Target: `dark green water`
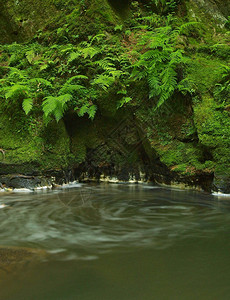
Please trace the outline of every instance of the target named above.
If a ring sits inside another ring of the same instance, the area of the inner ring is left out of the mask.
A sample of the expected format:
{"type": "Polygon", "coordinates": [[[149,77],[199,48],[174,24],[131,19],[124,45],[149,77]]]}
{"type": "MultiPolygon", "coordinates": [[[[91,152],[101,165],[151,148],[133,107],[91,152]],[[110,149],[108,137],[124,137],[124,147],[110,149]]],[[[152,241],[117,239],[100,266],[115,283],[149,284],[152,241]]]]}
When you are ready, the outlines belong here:
{"type": "Polygon", "coordinates": [[[58,299],[101,300],[198,300],[230,300],[230,200],[190,191],[178,191],[142,185],[83,185],[47,193],[13,194],[0,194],[0,205],[4,203],[7,207],[0,209],[0,245],[27,247],[46,250],[48,253],[45,257],[18,265],[14,264],[8,268],[0,270],[0,300],[54,300],[58,299]]]}

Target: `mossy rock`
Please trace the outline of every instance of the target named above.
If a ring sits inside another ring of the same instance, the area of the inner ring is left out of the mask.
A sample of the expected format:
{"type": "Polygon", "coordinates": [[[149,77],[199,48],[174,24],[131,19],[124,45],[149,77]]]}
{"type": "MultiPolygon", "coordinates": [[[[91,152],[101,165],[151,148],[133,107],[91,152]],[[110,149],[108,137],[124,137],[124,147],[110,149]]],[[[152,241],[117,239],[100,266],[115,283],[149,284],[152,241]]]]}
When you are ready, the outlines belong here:
{"type": "Polygon", "coordinates": [[[20,171],[22,165],[36,165],[38,169],[45,170],[55,168],[65,168],[68,164],[68,157],[70,153],[69,144],[69,138],[62,120],[58,124],[55,122],[50,123],[47,127],[35,120],[27,120],[23,112],[21,112],[22,118],[14,118],[4,114],[0,114],[0,148],[4,149],[5,155],[0,156],[0,160],[2,164],[8,166],[12,165],[15,168],[18,164],[20,171]]]}
{"type": "Polygon", "coordinates": [[[3,5],[3,8],[0,16],[3,23],[3,27],[0,27],[2,31],[0,35],[1,36],[0,41],[9,43],[13,41],[24,41],[30,38],[35,34],[37,30],[43,28],[45,25],[57,12],[54,5],[52,0],[43,1],[31,0],[22,0],[18,1],[10,0],[6,0],[3,5]]]}
{"type": "Polygon", "coordinates": [[[199,140],[201,144],[208,148],[212,155],[214,161],[216,165],[216,174],[230,177],[230,138],[229,134],[230,130],[230,117],[227,111],[222,108],[215,102],[213,98],[207,95],[208,96],[203,97],[201,102],[194,106],[194,118],[198,133],[199,140]]]}
{"type": "Polygon", "coordinates": [[[77,0],[71,1],[67,1],[61,0],[57,1],[49,0],[45,1],[31,0],[22,0],[20,1],[8,0],[4,2],[0,17],[0,43],[10,43],[14,41],[21,42],[26,41],[32,38],[38,30],[42,30],[46,27],[43,37],[46,37],[48,42],[53,36],[53,39],[57,40],[55,29],[61,28],[63,25],[67,25],[70,37],[75,35],[86,36],[90,35],[104,29],[110,25],[115,26],[119,19],[106,0],[81,1],[77,0]]]}

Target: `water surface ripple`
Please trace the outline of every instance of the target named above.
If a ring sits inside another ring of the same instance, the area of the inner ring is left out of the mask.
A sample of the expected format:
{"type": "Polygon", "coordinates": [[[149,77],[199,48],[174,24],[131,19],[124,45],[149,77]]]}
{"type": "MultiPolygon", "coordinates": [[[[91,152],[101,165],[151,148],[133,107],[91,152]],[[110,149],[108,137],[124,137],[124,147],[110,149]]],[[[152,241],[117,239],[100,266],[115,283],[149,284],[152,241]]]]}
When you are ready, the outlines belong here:
{"type": "Polygon", "coordinates": [[[83,258],[93,254],[96,258],[98,254],[117,249],[117,251],[134,251],[138,247],[143,248],[166,249],[181,240],[192,238],[210,239],[225,231],[227,226],[230,230],[230,207],[228,200],[220,202],[212,196],[190,191],[180,191],[145,185],[78,185],[73,189],[62,189],[50,192],[29,194],[1,194],[0,203],[8,206],[0,210],[0,220],[1,224],[0,239],[2,245],[23,246],[39,248],[55,253],[62,253],[62,259],[75,258],[83,258]]]}
{"type": "Polygon", "coordinates": [[[229,300],[230,290],[229,280],[230,276],[230,201],[228,197],[221,198],[196,192],[176,190],[147,185],[72,185],[59,190],[35,193],[0,193],[0,245],[31,248],[38,253],[38,257],[20,262],[21,257],[11,256],[15,248],[10,248],[5,260],[1,256],[5,247],[0,254],[0,300],[76,300],[195,300],[229,300]]]}

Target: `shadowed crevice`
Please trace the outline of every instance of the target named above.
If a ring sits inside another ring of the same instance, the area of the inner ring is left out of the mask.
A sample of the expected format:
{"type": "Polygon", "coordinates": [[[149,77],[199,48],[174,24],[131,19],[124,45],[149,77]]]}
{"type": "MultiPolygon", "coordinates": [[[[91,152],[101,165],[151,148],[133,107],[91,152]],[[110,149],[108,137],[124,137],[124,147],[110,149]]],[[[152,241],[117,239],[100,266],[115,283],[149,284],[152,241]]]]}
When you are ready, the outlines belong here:
{"type": "Polygon", "coordinates": [[[108,1],[110,5],[116,12],[117,13],[122,16],[125,16],[127,13],[129,6],[131,2],[131,0],[108,0],[108,1]]]}

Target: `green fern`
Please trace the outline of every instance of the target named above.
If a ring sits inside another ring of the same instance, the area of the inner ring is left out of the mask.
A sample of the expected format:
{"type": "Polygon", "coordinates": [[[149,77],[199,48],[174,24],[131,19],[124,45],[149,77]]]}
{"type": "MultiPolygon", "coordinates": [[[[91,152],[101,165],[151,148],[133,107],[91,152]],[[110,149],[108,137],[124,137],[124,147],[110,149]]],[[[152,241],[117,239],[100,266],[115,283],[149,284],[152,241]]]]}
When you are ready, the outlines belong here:
{"type": "Polygon", "coordinates": [[[105,91],[113,84],[115,80],[114,77],[109,76],[105,74],[100,74],[102,75],[97,75],[93,81],[91,83],[93,86],[96,85],[103,89],[105,91]]]}
{"type": "Polygon", "coordinates": [[[33,99],[31,98],[27,98],[23,100],[22,106],[24,111],[25,111],[26,115],[28,115],[28,113],[32,110],[33,104],[33,99]]]}
{"type": "Polygon", "coordinates": [[[68,60],[68,62],[69,64],[73,62],[79,58],[81,56],[80,52],[73,52],[71,53],[70,54],[68,60]]]}
{"type": "Polygon", "coordinates": [[[90,57],[88,58],[92,59],[95,56],[100,53],[100,49],[99,48],[91,47],[93,46],[88,46],[88,47],[81,49],[81,53],[84,58],[90,57]]]}
{"type": "Polygon", "coordinates": [[[60,89],[59,94],[70,94],[72,95],[77,94],[82,95],[87,92],[87,90],[84,86],[75,84],[76,85],[67,84],[67,83],[60,89]]]}
{"type": "Polygon", "coordinates": [[[217,98],[222,100],[222,102],[225,102],[225,100],[229,100],[230,98],[230,66],[224,65],[222,67],[223,70],[222,77],[219,83],[216,84],[214,91],[214,96],[217,98]]]}
{"type": "Polygon", "coordinates": [[[9,71],[7,78],[7,82],[8,81],[11,83],[17,83],[22,81],[27,80],[28,77],[25,71],[14,67],[8,67],[9,71]]]}
{"type": "Polygon", "coordinates": [[[14,100],[18,100],[20,98],[24,98],[28,96],[29,90],[28,86],[20,84],[16,84],[10,87],[6,88],[5,98],[8,100],[9,99],[14,100]]]}
{"type": "Polygon", "coordinates": [[[106,36],[105,34],[101,33],[99,34],[98,34],[94,36],[89,39],[91,44],[93,44],[96,40],[97,43],[103,40],[106,36]]]}
{"type": "Polygon", "coordinates": [[[65,82],[68,84],[72,84],[72,82],[81,80],[82,79],[86,80],[89,78],[87,76],[83,75],[76,75],[72,77],[65,82]]]}
{"type": "Polygon", "coordinates": [[[28,51],[26,53],[26,57],[29,63],[32,64],[33,61],[35,57],[35,54],[33,50],[28,51]]]}
{"type": "Polygon", "coordinates": [[[193,33],[200,30],[201,26],[201,23],[199,22],[188,22],[183,24],[178,28],[178,32],[179,34],[188,35],[191,33],[193,33]]]}
{"type": "Polygon", "coordinates": [[[97,109],[97,106],[95,105],[90,105],[89,103],[85,103],[79,110],[78,108],[78,115],[81,117],[87,113],[88,114],[90,119],[94,119],[97,109]]]}
{"type": "Polygon", "coordinates": [[[48,87],[53,88],[53,86],[51,82],[45,79],[41,78],[32,78],[34,79],[30,79],[29,82],[30,83],[34,84],[33,83],[42,85],[48,87]]]}
{"type": "MultiPolygon", "coordinates": [[[[131,77],[137,80],[147,80],[149,87],[149,98],[156,98],[156,105],[154,110],[156,110],[164,104],[173,94],[177,87],[177,70],[178,65],[185,63],[186,59],[184,58],[182,50],[176,50],[174,46],[175,33],[170,26],[165,26],[167,27],[162,27],[151,32],[151,38],[148,42],[145,38],[141,38],[142,41],[145,41],[149,48],[146,52],[140,55],[139,60],[135,64],[132,72],[131,77]]],[[[150,32],[147,35],[149,38],[150,32]]]]}
{"type": "Polygon", "coordinates": [[[67,103],[72,100],[72,95],[68,94],[67,94],[56,97],[54,96],[52,96],[46,97],[42,105],[43,113],[44,111],[44,115],[47,119],[50,115],[53,115],[55,118],[57,122],[62,118],[67,108],[67,103]]]}
{"type": "Polygon", "coordinates": [[[103,59],[95,62],[95,64],[100,66],[104,71],[116,70],[114,63],[112,62],[110,58],[107,57],[103,59]]]}

